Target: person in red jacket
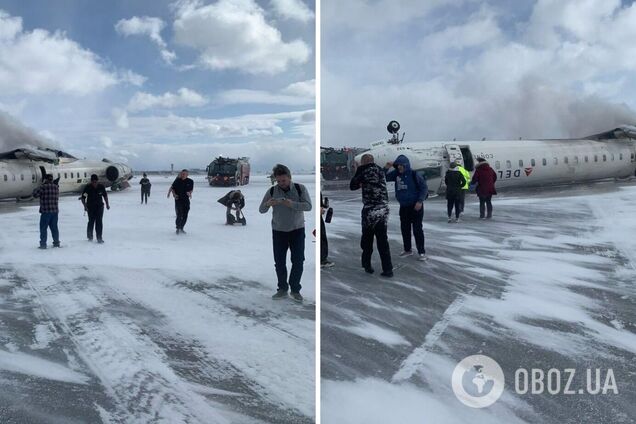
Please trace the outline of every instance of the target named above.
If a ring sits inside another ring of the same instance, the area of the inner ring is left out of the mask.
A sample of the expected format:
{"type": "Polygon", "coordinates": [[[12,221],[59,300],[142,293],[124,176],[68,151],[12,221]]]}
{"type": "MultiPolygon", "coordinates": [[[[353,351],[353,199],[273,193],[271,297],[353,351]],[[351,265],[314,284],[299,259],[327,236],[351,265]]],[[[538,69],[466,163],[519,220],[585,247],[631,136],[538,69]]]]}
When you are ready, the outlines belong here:
{"type": "Polygon", "coordinates": [[[490,166],[488,162],[483,158],[479,157],[477,160],[477,165],[471,183],[473,185],[477,185],[476,191],[480,201],[480,219],[491,219],[493,210],[491,199],[492,201],[492,196],[497,194],[495,187],[495,183],[497,179],[497,174],[490,166]]]}

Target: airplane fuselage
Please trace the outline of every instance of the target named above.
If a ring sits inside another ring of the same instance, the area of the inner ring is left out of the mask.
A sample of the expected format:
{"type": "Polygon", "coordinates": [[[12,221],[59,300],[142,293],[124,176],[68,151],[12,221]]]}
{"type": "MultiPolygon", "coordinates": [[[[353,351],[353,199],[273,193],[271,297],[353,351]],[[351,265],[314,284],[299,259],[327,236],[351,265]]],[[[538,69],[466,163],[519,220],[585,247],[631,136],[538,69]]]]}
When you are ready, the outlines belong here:
{"type": "Polygon", "coordinates": [[[108,187],[125,183],[132,175],[132,171],[126,165],[100,161],[86,160],[61,161],[56,164],[44,161],[25,159],[13,159],[9,160],[0,160],[0,199],[18,199],[31,197],[33,190],[41,184],[45,174],[52,174],[55,180],[59,178],[58,182],[60,189],[60,193],[69,193],[80,192],[85,185],[89,183],[91,174],[97,174],[101,183],[108,187]]]}
{"type": "Polygon", "coordinates": [[[615,178],[621,179],[634,176],[636,171],[636,140],[626,138],[609,140],[574,139],[558,140],[508,140],[453,142],[429,142],[393,144],[386,142],[373,143],[369,152],[375,157],[375,162],[380,165],[394,161],[399,154],[409,157],[412,169],[422,173],[427,177],[429,188],[432,192],[445,192],[444,175],[451,161],[459,160],[468,171],[474,171],[477,157],[485,158],[498,175],[497,188],[524,187],[576,183],[615,178]]]}

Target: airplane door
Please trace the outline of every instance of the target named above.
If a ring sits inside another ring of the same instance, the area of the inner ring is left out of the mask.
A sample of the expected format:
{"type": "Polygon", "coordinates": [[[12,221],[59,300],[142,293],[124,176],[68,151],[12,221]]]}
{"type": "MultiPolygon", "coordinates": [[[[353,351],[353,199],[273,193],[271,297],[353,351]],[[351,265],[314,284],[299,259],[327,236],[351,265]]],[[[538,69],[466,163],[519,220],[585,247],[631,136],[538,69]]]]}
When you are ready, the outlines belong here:
{"type": "Polygon", "coordinates": [[[448,155],[449,163],[448,161],[449,165],[451,162],[458,161],[463,168],[464,164],[464,161],[462,153],[460,148],[459,145],[453,144],[448,144],[444,146],[448,155]]]}

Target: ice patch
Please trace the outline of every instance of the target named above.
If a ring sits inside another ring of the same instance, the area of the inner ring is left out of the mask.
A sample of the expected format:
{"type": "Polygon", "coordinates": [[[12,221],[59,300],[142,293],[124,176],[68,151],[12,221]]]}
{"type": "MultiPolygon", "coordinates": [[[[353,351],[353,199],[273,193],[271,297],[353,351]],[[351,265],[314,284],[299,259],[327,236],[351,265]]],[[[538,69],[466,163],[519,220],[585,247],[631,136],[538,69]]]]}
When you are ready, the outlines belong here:
{"type": "Polygon", "coordinates": [[[0,349],[0,369],[46,379],[76,384],[87,384],[89,379],[84,375],[59,364],[30,355],[18,352],[8,352],[0,349]]]}

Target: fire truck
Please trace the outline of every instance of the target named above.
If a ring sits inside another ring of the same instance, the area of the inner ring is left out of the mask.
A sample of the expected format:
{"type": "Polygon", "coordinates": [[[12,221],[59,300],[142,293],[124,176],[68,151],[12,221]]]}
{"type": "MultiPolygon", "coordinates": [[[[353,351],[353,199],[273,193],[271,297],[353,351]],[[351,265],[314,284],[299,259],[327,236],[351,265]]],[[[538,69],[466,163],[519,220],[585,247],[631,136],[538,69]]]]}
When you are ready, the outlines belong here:
{"type": "Polygon", "coordinates": [[[337,148],[325,147],[321,149],[321,179],[325,188],[337,188],[341,185],[346,185],[355,173],[355,156],[368,149],[356,148],[337,148]]]}
{"type": "Polygon", "coordinates": [[[210,163],[207,168],[207,179],[210,186],[240,186],[248,184],[249,182],[250,169],[249,158],[245,157],[235,158],[227,158],[219,156],[210,163]]]}

